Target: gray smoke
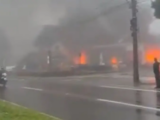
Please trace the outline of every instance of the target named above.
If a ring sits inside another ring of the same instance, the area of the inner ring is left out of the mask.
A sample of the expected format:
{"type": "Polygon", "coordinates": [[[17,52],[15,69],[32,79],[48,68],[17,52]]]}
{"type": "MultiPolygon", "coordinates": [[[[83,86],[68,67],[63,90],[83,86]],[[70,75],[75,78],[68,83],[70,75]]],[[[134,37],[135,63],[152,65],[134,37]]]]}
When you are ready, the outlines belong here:
{"type": "Polygon", "coordinates": [[[2,29],[0,29],[0,66],[4,66],[5,64],[9,64],[10,62],[10,57],[12,53],[11,51],[12,51],[11,45],[9,39],[8,39],[6,34],[4,30],[2,29]]]}
{"type": "MultiPolygon", "coordinates": [[[[117,43],[116,42],[120,39],[127,35],[130,36],[130,24],[131,12],[125,0],[13,0],[0,0],[0,16],[1,20],[0,23],[0,28],[4,29],[12,47],[13,56],[12,57],[13,63],[22,58],[27,54],[33,51],[38,48],[51,46],[57,42],[57,41],[61,41],[66,48],[71,48],[73,52],[74,50],[77,51],[84,49],[97,45],[117,43]]],[[[139,14],[139,18],[140,32],[141,39],[145,40],[147,38],[143,37],[148,35],[148,24],[150,24],[151,19],[150,10],[150,6],[148,6],[143,8],[139,14]]],[[[131,39],[126,40],[131,42],[131,39]]],[[[142,6],[146,6],[145,4],[142,6]]]]}
{"type": "MultiPolygon", "coordinates": [[[[59,24],[55,25],[50,25],[50,27],[48,27],[44,26],[39,36],[42,36],[36,39],[36,43],[40,46],[46,46],[46,44],[51,45],[55,43],[57,41],[62,41],[67,45],[74,48],[75,47],[81,49],[85,49],[82,47],[86,47],[96,45],[110,44],[115,43],[120,39],[127,35],[128,36],[130,36],[130,28],[131,10],[129,9],[129,5],[127,4],[125,0],[118,1],[116,0],[101,1],[95,2],[89,0],[85,1],[84,0],[78,1],[68,1],[70,4],[66,8],[66,16],[61,19],[60,20],[59,24]]],[[[148,5],[144,4],[141,5],[143,6],[139,5],[139,13],[138,17],[139,17],[140,39],[144,40],[149,37],[148,36],[148,25],[150,24],[151,20],[151,11],[148,5]]]]}

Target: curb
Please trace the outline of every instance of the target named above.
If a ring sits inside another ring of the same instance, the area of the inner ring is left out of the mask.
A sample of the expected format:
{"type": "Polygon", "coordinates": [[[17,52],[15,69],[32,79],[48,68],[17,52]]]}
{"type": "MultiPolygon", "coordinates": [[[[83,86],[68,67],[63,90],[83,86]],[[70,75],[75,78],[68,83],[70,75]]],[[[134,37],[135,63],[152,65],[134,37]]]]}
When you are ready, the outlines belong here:
{"type": "MultiPolygon", "coordinates": [[[[3,99],[0,99],[2,101],[6,103],[8,103],[12,105],[20,107],[28,110],[29,109],[31,108],[28,108],[24,106],[17,104],[13,102],[7,101],[3,99]]],[[[55,117],[51,115],[38,111],[37,112],[48,117],[58,120],[63,120],[57,117],[55,117]]],[[[32,109],[31,110],[37,111],[33,109],[32,109]]]]}

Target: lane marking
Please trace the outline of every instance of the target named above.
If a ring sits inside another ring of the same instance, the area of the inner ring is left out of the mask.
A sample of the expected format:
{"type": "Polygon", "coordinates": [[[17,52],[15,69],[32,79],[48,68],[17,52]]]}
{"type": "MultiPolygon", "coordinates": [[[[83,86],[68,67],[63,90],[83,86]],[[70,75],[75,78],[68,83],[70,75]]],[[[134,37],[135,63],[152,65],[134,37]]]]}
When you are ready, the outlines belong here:
{"type": "MultiPolygon", "coordinates": [[[[109,76],[115,78],[121,78],[119,77],[124,78],[133,78],[133,76],[131,75],[122,75],[116,74],[112,76],[109,76]]],[[[143,80],[147,80],[156,79],[153,77],[149,77],[141,76],[140,79],[143,80]]],[[[105,77],[105,76],[104,75],[104,77],[105,77]]],[[[107,77],[108,77],[108,76],[107,75],[107,77]]]]}
{"type": "Polygon", "coordinates": [[[17,79],[21,81],[25,81],[25,79],[17,79]]]}
{"type": "MultiPolygon", "coordinates": [[[[71,79],[62,80],[61,82],[74,82],[74,81],[81,81],[82,79],[81,78],[75,78],[73,79],[72,77],[71,79]]],[[[60,81],[59,82],[60,82],[60,81]]]]}
{"type": "MultiPolygon", "coordinates": [[[[151,89],[149,90],[150,89],[124,88],[125,86],[121,86],[120,88],[119,86],[97,86],[102,88],[108,88],[108,89],[130,90],[131,91],[153,92],[154,93],[160,92],[160,91],[157,90],[152,90],[151,89]]],[[[32,88],[32,87],[22,87],[23,89],[28,89],[28,90],[35,90],[35,91],[48,91],[40,88],[32,88]]],[[[65,90],[64,93],[66,95],[70,94],[70,93],[65,93],[65,90]]],[[[95,87],[97,87],[96,85],[95,87]]],[[[52,90],[51,92],[53,92],[52,90]]],[[[72,93],[71,94],[72,94],[72,93]]]]}
{"type": "MultiPolygon", "coordinates": [[[[0,86],[0,87],[4,87],[1,83],[0,86]]],[[[6,85],[5,88],[9,87],[10,86],[6,85]]]]}
{"type": "Polygon", "coordinates": [[[26,87],[21,87],[24,89],[32,90],[39,91],[43,91],[43,89],[38,88],[26,87]]]}
{"type": "Polygon", "coordinates": [[[99,86],[102,88],[117,89],[124,90],[136,91],[149,92],[154,92],[152,93],[160,92],[160,91],[156,90],[146,89],[132,88],[125,88],[125,86],[121,87],[115,86],[99,86]]]}
{"type": "MultiPolygon", "coordinates": [[[[88,97],[83,95],[80,95],[72,93],[63,93],[63,95],[68,96],[69,96],[82,99],[86,99],[95,101],[100,102],[102,102],[114,104],[126,106],[136,108],[147,110],[156,111],[160,111],[160,109],[152,107],[145,106],[141,105],[134,104],[121,102],[120,101],[116,101],[105,99],[88,97]]],[[[33,90],[44,91],[42,89],[34,88],[26,87],[22,87],[24,88],[33,90]]],[[[148,92],[149,91],[151,90],[137,89],[139,90],[143,90],[148,92]]],[[[130,89],[129,87],[129,90],[138,90],[136,89],[130,89]]],[[[115,87],[118,88],[120,87],[115,87]]],[[[153,91],[156,92],[158,91],[153,91]]],[[[158,92],[160,92],[159,90],[158,92]]],[[[60,92],[56,92],[58,93],[60,92]]],[[[57,94],[59,95],[61,94],[57,94]]]]}
{"type": "MultiPolygon", "coordinates": [[[[80,95],[70,93],[66,93],[63,95],[69,96],[67,95],[74,97],[84,99],[91,99],[98,102],[102,102],[114,104],[126,106],[136,108],[147,110],[156,111],[160,111],[160,109],[152,107],[149,107],[141,105],[134,104],[121,102],[117,101],[110,100],[106,99],[96,98],[91,98],[86,96],[80,95]]],[[[31,89],[36,90],[35,88],[30,88],[26,87],[27,89],[31,89]]]]}
{"type": "Polygon", "coordinates": [[[73,78],[75,79],[71,78],[69,79],[61,80],[61,82],[65,82],[74,81],[81,80],[78,78],[73,78]]]}
{"type": "Polygon", "coordinates": [[[12,81],[17,81],[15,80],[20,81],[24,81],[26,79],[9,79],[10,81],[14,80],[12,81]]]}
{"type": "Polygon", "coordinates": [[[109,103],[114,104],[116,104],[130,107],[138,108],[146,110],[159,111],[160,111],[160,109],[152,107],[149,107],[141,105],[133,104],[127,103],[116,101],[109,100],[105,99],[96,99],[96,101],[109,103]]]}
{"type": "MultiPolygon", "coordinates": [[[[155,112],[160,111],[160,109],[152,107],[149,107],[141,105],[127,103],[116,101],[105,99],[95,98],[97,99],[91,98],[94,100],[98,102],[102,102],[114,104],[125,106],[135,108],[144,109],[142,110],[146,110],[157,111],[155,112]]],[[[74,95],[73,93],[73,95],[69,93],[64,94],[67,95],[69,95],[75,97],[77,97],[83,99],[92,99],[84,96],[74,95]]],[[[4,100],[2,101],[8,102],[14,105],[22,107],[26,109],[28,109],[28,108],[15,103],[4,100]]],[[[55,118],[55,117],[49,115],[44,113],[40,113],[50,117],[55,118]]],[[[34,88],[25,87],[23,88],[30,89],[36,89],[34,88]]]]}
{"type": "MultiPolygon", "coordinates": [[[[128,86],[126,89],[126,86],[107,86],[101,85],[103,86],[94,86],[97,87],[110,89],[114,89],[125,90],[136,91],[149,92],[155,93],[160,92],[160,91],[156,90],[146,89],[132,88],[128,88],[128,86]]],[[[44,89],[40,88],[27,87],[23,87],[21,88],[30,90],[41,91],[46,91],[44,89]]]]}

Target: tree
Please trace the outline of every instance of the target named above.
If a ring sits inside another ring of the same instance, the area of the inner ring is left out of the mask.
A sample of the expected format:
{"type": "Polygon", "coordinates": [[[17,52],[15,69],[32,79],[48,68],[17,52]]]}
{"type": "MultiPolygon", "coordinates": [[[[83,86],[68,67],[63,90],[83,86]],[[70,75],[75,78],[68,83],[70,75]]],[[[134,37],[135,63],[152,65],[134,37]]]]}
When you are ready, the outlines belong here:
{"type": "Polygon", "coordinates": [[[152,8],[155,10],[154,15],[157,19],[160,19],[160,0],[154,0],[156,1],[152,1],[152,8]]]}

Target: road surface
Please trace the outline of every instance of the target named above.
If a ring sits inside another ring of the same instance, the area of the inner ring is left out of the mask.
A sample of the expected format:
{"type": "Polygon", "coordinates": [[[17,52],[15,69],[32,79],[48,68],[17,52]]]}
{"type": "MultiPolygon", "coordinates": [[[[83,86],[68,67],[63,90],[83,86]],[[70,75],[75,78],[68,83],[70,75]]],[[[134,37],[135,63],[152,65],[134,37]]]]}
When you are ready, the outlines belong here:
{"type": "Polygon", "coordinates": [[[160,92],[154,90],[152,85],[146,85],[135,87],[132,84],[132,79],[128,77],[122,76],[117,78],[113,74],[109,75],[97,75],[73,77],[66,77],[60,78],[56,77],[48,78],[16,77],[9,77],[9,81],[5,89],[0,86],[0,98],[12,102],[52,115],[60,118],[64,120],[158,120],[160,117],[160,109],[158,109],[160,104],[160,92]]]}

